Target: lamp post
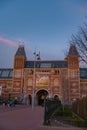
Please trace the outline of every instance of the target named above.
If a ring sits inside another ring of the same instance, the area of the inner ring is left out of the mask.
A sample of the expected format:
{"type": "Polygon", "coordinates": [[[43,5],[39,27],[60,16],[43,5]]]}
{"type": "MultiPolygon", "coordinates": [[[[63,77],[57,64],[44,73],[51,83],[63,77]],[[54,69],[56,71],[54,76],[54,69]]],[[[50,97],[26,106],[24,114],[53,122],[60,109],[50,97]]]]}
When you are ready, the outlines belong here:
{"type": "Polygon", "coordinates": [[[36,85],[36,60],[40,60],[40,53],[36,53],[36,51],[32,54],[34,54],[34,67],[33,80],[33,84],[32,97],[32,110],[34,107],[34,102],[35,104],[34,97],[35,99],[34,95],[35,96],[34,92],[36,85]]]}

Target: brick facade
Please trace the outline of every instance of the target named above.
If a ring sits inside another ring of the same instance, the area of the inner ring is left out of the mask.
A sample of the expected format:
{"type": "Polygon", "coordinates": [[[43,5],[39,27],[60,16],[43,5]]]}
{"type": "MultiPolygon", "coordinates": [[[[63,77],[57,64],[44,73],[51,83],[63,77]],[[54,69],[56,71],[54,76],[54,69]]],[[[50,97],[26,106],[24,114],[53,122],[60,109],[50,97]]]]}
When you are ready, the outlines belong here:
{"type": "Polygon", "coordinates": [[[34,95],[34,103],[38,104],[39,100],[42,99],[49,97],[53,97],[58,96],[59,99],[64,103],[72,103],[72,101],[78,98],[80,98],[87,95],[87,78],[84,74],[83,77],[84,78],[81,78],[81,74],[79,66],[79,55],[77,51],[75,46],[72,44],[70,47],[69,52],[66,59],[60,61],[58,60],[54,61],[54,60],[49,61],[49,60],[44,61],[39,59],[40,60],[31,61],[27,61],[26,55],[25,51],[24,46],[20,45],[14,57],[14,64],[13,69],[0,69],[0,85],[2,88],[2,93],[1,95],[4,100],[8,99],[9,97],[10,96],[15,99],[21,100],[22,97],[25,101],[26,102],[30,103],[32,98],[32,95],[34,95]]]}

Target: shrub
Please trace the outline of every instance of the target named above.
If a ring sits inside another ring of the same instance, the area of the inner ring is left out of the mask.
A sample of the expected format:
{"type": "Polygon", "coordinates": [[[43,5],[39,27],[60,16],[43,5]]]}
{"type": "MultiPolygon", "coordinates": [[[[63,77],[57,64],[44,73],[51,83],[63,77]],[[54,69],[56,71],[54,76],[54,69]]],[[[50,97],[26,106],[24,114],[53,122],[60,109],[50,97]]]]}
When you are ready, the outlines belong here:
{"type": "Polygon", "coordinates": [[[86,125],[86,121],[78,118],[75,118],[70,120],[71,124],[79,127],[85,127],[86,125]]]}
{"type": "Polygon", "coordinates": [[[72,112],[70,108],[66,107],[63,107],[63,106],[59,108],[53,113],[53,116],[68,116],[66,117],[72,116],[72,112]]]}
{"type": "Polygon", "coordinates": [[[59,121],[61,119],[63,122],[73,125],[79,127],[86,127],[86,121],[78,116],[72,112],[72,110],[68,107],[63,107],[63,106],[59,108],[53,113],[52,117],[57,117],[57,120],[59,116],[60,117],[62,118],[59,118],[59,121]]]}

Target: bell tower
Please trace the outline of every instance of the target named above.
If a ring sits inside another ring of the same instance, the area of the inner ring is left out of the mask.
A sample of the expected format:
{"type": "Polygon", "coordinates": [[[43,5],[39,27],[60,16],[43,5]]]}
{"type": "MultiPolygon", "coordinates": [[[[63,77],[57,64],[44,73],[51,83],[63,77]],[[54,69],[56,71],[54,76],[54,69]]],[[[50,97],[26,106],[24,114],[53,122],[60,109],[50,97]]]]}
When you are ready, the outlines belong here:
{"type": "Polygon", "coordinates": [[[78,99],[76,98],[80,98],[80,79],[79,64],[79,55],[77,51],[76,47],[73,43],[72,45],[71,43],[68,55],[68,89],[69,103],[72,103],[72,101],[78,99]]]}
{"type": "Polygon", "coordinates": [[[14,70],[13,75],[13,96],[14,98],[18,98],[19,99],[21,94],[23,90],[24,84],[24,68],[26,60],[26,55],[24,45],[19,45],[19,46],[16,53],[14,57],[14,67],[13,72],[14,70]]]}

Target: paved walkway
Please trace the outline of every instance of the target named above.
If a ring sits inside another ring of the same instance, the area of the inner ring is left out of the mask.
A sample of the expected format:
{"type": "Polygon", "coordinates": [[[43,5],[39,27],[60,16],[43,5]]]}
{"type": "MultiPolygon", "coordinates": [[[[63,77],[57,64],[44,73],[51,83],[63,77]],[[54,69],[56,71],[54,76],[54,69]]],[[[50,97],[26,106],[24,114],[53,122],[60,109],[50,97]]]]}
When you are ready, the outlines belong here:
{"type": "Polygon", "coordinates": [[[81,128],[69,127],[54,127],[43,126],[43,120],[44,112],[44,108],[42,107],[34,107],[33,111],[31,107],[32,106],[16,106],[12,108],[10,108],[2,106],[2,108],[0,105],[0,130],[86,130],[85,128],[81,128]]]}

